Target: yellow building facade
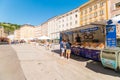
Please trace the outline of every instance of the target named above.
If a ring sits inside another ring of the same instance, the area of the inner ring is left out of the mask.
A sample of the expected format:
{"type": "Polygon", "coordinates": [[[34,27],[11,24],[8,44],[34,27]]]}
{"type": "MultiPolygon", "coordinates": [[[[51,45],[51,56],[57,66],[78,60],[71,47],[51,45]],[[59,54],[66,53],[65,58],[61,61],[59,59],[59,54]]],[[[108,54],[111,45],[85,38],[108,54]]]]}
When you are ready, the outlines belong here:
{"type": "Polygon", "coordinates": [[[110,19],[109,18],[109,14],[108,16],[109,11],[108,6],[109,8],[108,4],[109,0],[90,0],[90,1],[86,3],[79,7],[80,11],[80,26],[82,26],[93,23],[102,21],[110,19]]]}

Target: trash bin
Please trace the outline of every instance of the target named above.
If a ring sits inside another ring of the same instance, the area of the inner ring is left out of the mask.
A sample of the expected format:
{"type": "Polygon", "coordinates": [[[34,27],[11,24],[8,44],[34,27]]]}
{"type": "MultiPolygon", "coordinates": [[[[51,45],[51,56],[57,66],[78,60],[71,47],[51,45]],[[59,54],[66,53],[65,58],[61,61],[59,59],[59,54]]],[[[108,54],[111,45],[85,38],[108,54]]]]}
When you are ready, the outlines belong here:
{"type": "Polygon", "coordinates": [[[120,65],[119,61],[120,59],[119,53],[120,55],[120,49],[106,49],[102,50],[102,51],[100,55],[101,61],[103,66],[106,67],[113,69],[116,71],[118,71],[120,65]]]}
{"type": "Polygon", "coordinates": [[[120,72],[120,53],[119,51],[118,58],[118,68],[120,72]]]}

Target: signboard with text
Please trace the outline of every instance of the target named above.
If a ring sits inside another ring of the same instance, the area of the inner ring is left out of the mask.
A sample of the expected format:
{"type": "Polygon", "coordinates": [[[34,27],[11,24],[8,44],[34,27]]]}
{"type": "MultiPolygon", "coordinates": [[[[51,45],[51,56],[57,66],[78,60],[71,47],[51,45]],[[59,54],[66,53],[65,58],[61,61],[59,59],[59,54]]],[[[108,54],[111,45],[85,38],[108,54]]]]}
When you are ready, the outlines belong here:
{"type": "Polygon", "coordinates": [[[116,35],[116,25],[106,25],[106,46],[110,48],[111,47],[116,47],[117,46],[116,35]]]}

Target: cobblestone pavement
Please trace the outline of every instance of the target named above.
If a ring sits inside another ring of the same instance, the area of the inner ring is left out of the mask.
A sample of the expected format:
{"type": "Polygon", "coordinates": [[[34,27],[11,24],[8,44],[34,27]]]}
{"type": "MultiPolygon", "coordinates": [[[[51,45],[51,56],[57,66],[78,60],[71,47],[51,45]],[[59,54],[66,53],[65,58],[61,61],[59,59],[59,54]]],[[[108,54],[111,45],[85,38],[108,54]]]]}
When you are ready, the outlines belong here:
{"type": "Polygon", "coordinates": [[[25,80],[25,76],[24,75],[22,69],[20,65],[20,63],[16,54],[16,53],[13,48],[9,45],[0,45],[0,80],[25,80]]]}
{"type": "Polygon", "coordinates": [[[72,56],[70,60],[69,61],[66,59],[61,59],[57,53],[53,52],[49,51],[51,50],[46,50],[44,47],[38,46],[27,44],[19,44],[17,45],[12,45],[12,47],[16,50],[18,58],[19,58],[21,65],[22,68],[27,79],[28,80],[120,80],[120,74],[115,72],[114,70],[108,69],[104,69],[100,62],[97,62],[90,60],[75,56],[72,56]]]}

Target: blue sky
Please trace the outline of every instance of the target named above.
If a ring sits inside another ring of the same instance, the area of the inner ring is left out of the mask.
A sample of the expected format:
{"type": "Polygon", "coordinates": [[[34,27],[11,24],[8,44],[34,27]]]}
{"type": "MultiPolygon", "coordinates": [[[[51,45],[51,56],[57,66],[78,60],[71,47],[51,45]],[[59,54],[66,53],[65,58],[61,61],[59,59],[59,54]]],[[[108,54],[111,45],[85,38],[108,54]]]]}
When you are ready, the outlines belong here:
{"type": "Polygon", "coordinates": [[[89,0],[0,0],[0,22],[6,22],[20,24],[27,24],[38,25],[44,22],[48,19],[54,16],[62,14],[71,10],[75,8],[76,8],[82,4],[83,4],[89,0]]]}

